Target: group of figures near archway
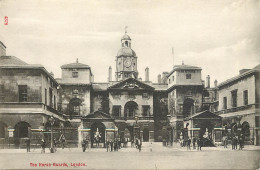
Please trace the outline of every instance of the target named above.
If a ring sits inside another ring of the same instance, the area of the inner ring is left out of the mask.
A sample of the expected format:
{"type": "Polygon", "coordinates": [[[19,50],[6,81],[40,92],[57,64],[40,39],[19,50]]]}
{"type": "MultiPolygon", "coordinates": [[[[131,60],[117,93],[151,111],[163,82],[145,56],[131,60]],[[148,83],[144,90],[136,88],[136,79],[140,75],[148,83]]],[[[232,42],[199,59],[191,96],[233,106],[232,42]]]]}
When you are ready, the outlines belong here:
{"type": "Polygon", "coordinates": [[[101,122],[94,122],[91,126],[89,135],[84,135],[83,139],[89,140],[91,147],[96,148],[106,147],[105,146],[106,141],[112,141],[117,140],[121,142],[123,147],[131,146],[131,142],[132,144],[136,139],[140,139],[143,142],[148,142],[149,140],[149,129],[144,127],[143,131],[140,131],[140,127],[128,126],[127,126],[123,129],[109,129],[101,122]]]}

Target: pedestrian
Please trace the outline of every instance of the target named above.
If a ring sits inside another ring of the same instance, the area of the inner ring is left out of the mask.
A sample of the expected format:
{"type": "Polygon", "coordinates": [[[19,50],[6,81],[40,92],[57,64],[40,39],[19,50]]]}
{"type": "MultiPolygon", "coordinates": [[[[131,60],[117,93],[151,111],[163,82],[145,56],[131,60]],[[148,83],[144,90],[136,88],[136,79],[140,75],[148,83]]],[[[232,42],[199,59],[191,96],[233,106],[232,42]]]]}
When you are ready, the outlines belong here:
{"type": "Polygon", "coordinates": [[[117,142],[115,138],[114,143],[114,151],[117,151],[117,142]]]}
{"type": "Polygon", "coordinates": [[[190,146],[191,142],[191,139],[189,137],[186,142],[187,148],[187,150],[191,150],[190,146]]]}
{"type": "Polygon", "coordinates": [[[86,137],[86,141],[85,139],[86,143],[86,148],[89,149],[89,138],[86,137]]]}
{"type": "Polygon", "coordinates": [[[54,138],[53,142],[55,153],[57,150],[57,142],[56,138],[54,138]]]}
{"type": "Polygon", "coordinates": [[[42,138],[41,142],[41,146],[42,148],[41,153],[45,153],[46,142],[44,138],[42,138]]]}
{"type": "Polygon", "coordinates": [[[194,149],[196,149],[196,138],[194,136],[192,140],[193,148],[194,149]]]}
{"type": "Polygon", "coordinates": [[[82,149],[84,153],[86,149],[86,141],[87,140],[83,139],[82,144],[82,149]]]}
{"type": "Polygon", "coordinates": [[[109,140],[106,140],[106,144],[107,152],[109,151],[109,144],[110,146],[109,140]]]}
{"type": "Polygon", "coordinates": [[[232,150],[238,149],[237,148],[237,140],[235,136],[233,136],[232,141],[232,150]]]}
{"type": "Polygon", "coordinates": [[[149,148],[150,148],[150,152],[152,152],[152,143],[151,141],[149,148]]]}
{"type": "Polygon", "coordinates": [[[198,138],[197,141],[197,149],[200,150],[201,150],[201,147],[202,143],[200,138],[198,138]]]}
{"type": "Polygon", "coordinates": [[[223,141],[224,143],[224,148],[227,148],[228,142],[228,137],[226,135],[223,140],[225,141],[223,141]]]}
{"type": "Polygon", "coordinates": [[[27,151],[28,152],[30,152],[30,138],[28,138],[25,140],[27,151]]]}
{"type": "Polygon", "coordinates": [[[61,140],[62,148],[63,150],[65,147],[65,145],[66,141],[64,135],[61,140]]]}
{"type": "Polygon", "coordinates": [[[110,144],[111,150],[110,150],[112,153],[113,149],[113,142],[114,141],[110,140],[110,144]]]}
{"type": "Polygon", "coordinates": [[[242,134],[239,138],[239,150],[242,150],[243,148],[244,142],[242,134]]]}
{"type": "Polygon", "coordinates": [[[234,149],[237,150],[238,139],[235,135],[234,140],[234,149]]]}

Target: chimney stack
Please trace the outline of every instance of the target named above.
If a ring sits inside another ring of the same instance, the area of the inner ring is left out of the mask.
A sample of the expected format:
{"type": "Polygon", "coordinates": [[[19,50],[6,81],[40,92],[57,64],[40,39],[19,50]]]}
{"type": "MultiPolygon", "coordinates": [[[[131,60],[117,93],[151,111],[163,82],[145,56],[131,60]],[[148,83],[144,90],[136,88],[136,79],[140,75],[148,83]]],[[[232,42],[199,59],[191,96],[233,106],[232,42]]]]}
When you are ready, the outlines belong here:
{"type": "Polygon", "coordinates": [[[208,75],[206,79],[206,88],[210,88],[210,75],[208,75]]]}
{"type": "Polygon", "coordinates": [[[214,86],[217,87],[218,81],[216,79],[214,82],[214,86]]]}
{"type": "Polygon", "coordinates": [[[109,68],[109,74],[108,81],[111,82],[112,80],[112,69],[110,65],[109,68]]]}
{"type": "Polygon", "coordinates": [[[147,66],[145,69],[145,81],[148,82],[149,80],[149,68],[147,66]]]}
{"type": "Polygon", "coordinates": [[[156,77],[158,77],[158,82],[160,85],[162,80],[161,79],[161,74],[160,74],[156,77]]]}
{"type": "Polygon", "coordinates": [[[162,82],[163,84],[167,84],[167,77],[169,74],[169,72],[163,72],[162,75],[162,82]]]}
{"type": "Polygon", "coordinates": [[[6,47],[0,40],[0,56],[6,56],[6,47]]]}

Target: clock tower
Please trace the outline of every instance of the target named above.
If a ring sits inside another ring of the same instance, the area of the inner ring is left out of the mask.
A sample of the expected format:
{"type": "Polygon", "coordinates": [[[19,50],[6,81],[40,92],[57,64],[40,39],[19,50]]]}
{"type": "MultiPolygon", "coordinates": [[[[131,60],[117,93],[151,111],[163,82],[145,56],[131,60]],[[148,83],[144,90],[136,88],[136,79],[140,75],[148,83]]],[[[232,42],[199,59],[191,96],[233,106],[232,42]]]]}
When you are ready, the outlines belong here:
{"type": "Polygon", "coordinates": [[[121,81],[129,78],[133,78],[137,79],[138,78],[137,63],[137,58],[136,54],[131,48],[131,39],[129,35],[128,36],[126,31],[125,34],[121,39],[121,48],[118,52],[116,58],[116,79],[117,81],[121,81]]]}

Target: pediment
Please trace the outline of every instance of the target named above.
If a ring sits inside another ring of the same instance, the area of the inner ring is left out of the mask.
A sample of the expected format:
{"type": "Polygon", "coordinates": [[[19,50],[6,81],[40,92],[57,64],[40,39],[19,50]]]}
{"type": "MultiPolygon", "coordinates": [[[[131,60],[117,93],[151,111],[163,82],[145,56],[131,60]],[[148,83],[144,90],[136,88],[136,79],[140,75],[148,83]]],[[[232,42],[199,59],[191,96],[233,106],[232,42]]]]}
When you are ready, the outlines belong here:
{"type": "Polygon", "coordinates": [[[116,84],[113,84],[115,85],[109,87],[108,90],[147,90],[149,91],[154,90],[154,87],[152,87],[144,83],[132,78],[128,78],[130,79],[127,79],[116,84]]]}
{"type": "Polygon", "coordinates": [[[189,118],[191,119],[221,119],[221,117],[207,110],[202,112],[201,112],[194,115],[189,118]]]}
{"type": "Polygon", "coordinates": [[[96,111],[92,113],[91,113],[85,117],[85,118],[89,119],[87,118],[98,119],[112,119],[112,117],[108,114],[105,113],[101,111],[96,111]]]}

